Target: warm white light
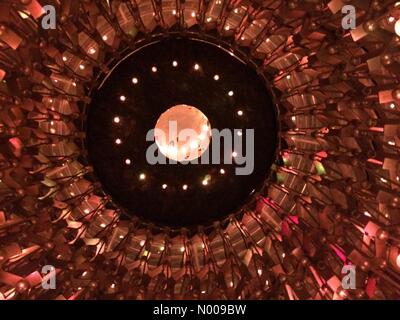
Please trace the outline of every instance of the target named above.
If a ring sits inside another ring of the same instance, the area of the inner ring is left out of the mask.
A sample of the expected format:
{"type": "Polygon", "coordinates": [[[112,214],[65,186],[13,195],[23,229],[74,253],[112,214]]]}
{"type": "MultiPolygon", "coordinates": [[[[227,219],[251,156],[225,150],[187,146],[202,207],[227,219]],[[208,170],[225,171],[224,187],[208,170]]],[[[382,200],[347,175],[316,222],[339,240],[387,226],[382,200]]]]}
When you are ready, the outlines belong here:
{"type": "Polygon", "coordinates": [[[390,106],[391,109],[394,109],[395,108],[395,104],[393,103],[391,103],[390,106]]]}
{"type": "Polygon", "coordinates": [[[239,11],[237,7],[235,10],[234,8],[234,13],[239,13],[237,12],[239,11]]]}
{"type": "Polygon", "coordinates": [[[174,15],[176,15],[177,11],[176,13],[176,10],[173,10],[172,13],[174,15]]]}
{"type": "Polygon", "coordinates": [[[207,22],[211,22],[212,18],[210,17],[209,16],[206,20],[207,22]]]}
{"type": "Polygon", "coordinates": [[[101,38],[105,41],[109,40],[108,39],[108,36],[106,35],[105,35],[101,38]]]}
{"type": "Polygon", "coordinates": [[[395,21],[395,18],[391,16],[388,18],[388,20],[391,24],[392,23],[395,21]]]}
{"type": "Polygon", "coordinates": [[[81,64],[80,66],[79,66],[81,70],[84,70],[85,68],[85,66],[81,64]]]}
{"type": "Polygon", "coordinates": [[[220,170],[220,174],[225,174],[225,171],[222,167],[220,170]]]}
{"type": "Polygon", "coordinates": [[[242,131],[238,131],[237,134],[238,136],[242,136],[242,131]]]}
{"type": "Polygon", "coordinates": [[[215,75],[214,76],[214,80],[217,81],[220,79],[219,75],[217,74],[215,75]]]}
{"type": "Polygon", "coordinates": [[[122,140],[118,138],[115,140],[115,143],[118,145],[122,143],[122,140]]]}
{"type": "Polygon", "coordinates": [[[194,67],[195,70],[199,70],[200,68],[201,67],[197,64],[195,64],[194,67]]]}
{"type": "Polygon", "coordinates": [[[132,82],[133,84],[137,84],[138,82],[138,78],[134,77],[133,79],[132,77],[132,82]]]}
{"type": "Polygon", "coordinates": [[[125,162],[126,165],[130,165],[131,164],[131,160],[130,159],[126,159],[125,162]]]}
{"type": "Polygon", "coordinates": [[[103,228],[107,226],[106,225],[105,223],[101,223],[100,226],[101,227],[103,228]]]}
{"type": "Polygon", "coordinates": [[[96,49],[92,48],[90,48],[89,51],[90,54],[92,54],[96,53],[96,49]]]}
{"type": "Polygon", "coordinates": [[[400,253],[397,257],[396,261],[396,265],[400,268],[400,253]]]}
{"type": "Polygon", "coordinates": [[[196,15],[197,14],[193,11],[191,14],[192,17],[194,18],[196,15]]]}
{"type": "Polygon", "coordinates": [[[295,121],[296,119],[295,115],[294,117],[293,115],[291,118],[292,121],[295,121]]]}
{"type": "Polygon", "coordinates": [[[261,277],[262,273],[262,269],[258,269],[257,271],[259,276],[260,275],[261,277]]]}
{"type": "Polygon", "coordinates": [[[163,184],[162,187],[162,189],[166,189],[167,188],[167,184],[163,184]]]}
{"type": "Polygon", "coordinates": [[[231,28],[230,27],[228,24],[225,28],[226,32],[227,31],[231,28]]]}
{"type": "Polygon", "coordinates": [[[196,141],[192,141],[190,144],[190,148],[192,149],[196,149],[198,147],[198,143],[196,141]]]}
{"type": "Polygon", "coordinates": [[[188,188],[188,187],[185,183],[182,187],[183,190],[187,190],[188,188]]]}
{"type": "Polygon", "coordinates": [[[240,116],[244,115],[243,114],[243,111],[241,110],[240,110],[236,113],[240,116]]]}
{"type": "Polygon", "coordinates": [[[161,115],[158,120],[155,127],[155,141],[161,153],[169,159],[181,162],[186,161],[190,161],[199,157],[204,153],[209,145],[211,138],[211,126],[206,116],[198,109],[194,107],[186,105],[178,105],[170,108],[161,115]]]}
{"type": "Polygon", "coordinates": [[[364,211],[364,215],[368,217],[373,217],[371,215],[368,211],[364,211]]]}
{"type": "Polygon", "coordinates": [[[67,57],[63,56],[62,58],[64,62],[67,61],[67,57]]]}
{"type": "Polygon", "coordinates": [[[232,157],[236,157],[237,156],[237,152],[235,150],[232,154],[232,157]]]}
{"type": "Polygon", "coordinates": [[[120,123],[120,119],[117,115],[116,117],[114,117],[113,121],[116,123],[120,123]]]}
{"type": "Polygon", "coordinates": [[[139,179],[141,180],[145,180],[146,176],[144,173],[142,173],[139,175],[139,179]]]}
{"type": "Polygon", "coordinates": [[[141,240],[140,242],[140,246],[144,246],[145,242],[145,240],[141,240]]]}
{"type": "Polygon", "coordinates": [[[400,37],[400,18],[395,24],[395,31],[398,37],[399,35],[400,37]]]}
{"type": "Polygon", "coordinates": [[[292,76],[288,75],[285,77],[289,80],[291,77],[292,76]]]}
{"type": "Polygon", "coordinates": [[[229,91],[228,94],[229,96],[233,96],[234,94],[234,92],[233,91],[229,91]]]}
{"type": "Polygon", "coordinates": [[[172,62],[173,67],[177,67],[178,66],[178,62],[177,61],[173,61],[173,64],[172,62]]]}
{"type": "Polygon", "coordinates": [[[208,181],[209,180],[205,179],[202,181],[202,183],[204,186],[208,185],[208,181]]]}
{"type": "Polygon", "coordinates": [[[153,66],[151,70],[152,70],[153,73],[157,72],[157,67],[155,66],[153,66]]]}
{"type": "Polygon", "coordinates": [[[123,94],[122,96],[121,94],[120,99],[122,102],[126,101],[126,98],[123,94]]]}
{"type": "Polygon", "coordinates": [[[89,214],[90,212],[90,210],[89,209],[85,209],[84,212],[85,214],[89,214]]]}
{"type": "Polygon", "coordinates": [[[182,252],[184,252],[185,248],[184,250],[184,247],[181,247],[180,250],[182,252]]]}

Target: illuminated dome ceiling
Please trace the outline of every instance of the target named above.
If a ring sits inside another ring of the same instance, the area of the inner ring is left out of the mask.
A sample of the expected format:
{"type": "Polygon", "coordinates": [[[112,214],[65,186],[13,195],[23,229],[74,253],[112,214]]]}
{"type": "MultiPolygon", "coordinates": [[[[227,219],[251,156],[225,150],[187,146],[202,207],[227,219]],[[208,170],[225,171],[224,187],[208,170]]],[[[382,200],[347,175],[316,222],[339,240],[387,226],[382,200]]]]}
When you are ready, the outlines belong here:
{"type": "Polygon", "coordinates": [[[227,0],[165,1],[134,0],[114,1],[14,1],[0,2],[0,299],[392,299],[400,297],[400,165],[400,110],[400,39],[394,27],[400,18],[400,4],[393,1],[231,1],[227,0]],[[143,157],[146,147],[145,134],[170,107],[183,104],[197,108],[207,117],[212,128],[255,129],[255,170],[251,176],[237,176],[233,172],[234,165],[148,165],[143,157]],[[40,26],[41,6],[53,4],[58,12],[57,30],[43,30],[40,26]],[[358,26],[353,30],[343,30],[341,8],[345,3],[356,7],[358,26]],[[355,265],[357,272],[357,289],[347,290],[341,287],[342,271],[344,265],[355,265]],[[43,265],[55,266],[58,286],[53,290],[42,289],[42,270],[43,265]]]}

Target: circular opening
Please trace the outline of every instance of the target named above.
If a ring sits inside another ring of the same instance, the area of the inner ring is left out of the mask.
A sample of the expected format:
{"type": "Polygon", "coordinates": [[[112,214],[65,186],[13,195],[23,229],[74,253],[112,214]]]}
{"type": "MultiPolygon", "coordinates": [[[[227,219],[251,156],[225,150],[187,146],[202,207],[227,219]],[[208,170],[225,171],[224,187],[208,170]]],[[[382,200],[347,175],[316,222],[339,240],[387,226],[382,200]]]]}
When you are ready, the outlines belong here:
{"type": "Polygon", "coordinates": [[[220,221],[239,210],[252,199],[254,193],[261,189],[270,174],[270,169],[276,155],[278,128],[275,107],[265,83],[252,66],[217,45],[203,41],[179,38],[168,38],[144,46],[133,53],[129,54],[116,65],[93,94],[91,102],[87,109],[86,126],[86,146],[88,150],[88,160],[94,167],[95,179],[100,180],[103,189],[124,214],[120,218],[140,217],[142,221],[173,228],[209,225],[214,221],[220,221]],[[178,142],[180,129],[190,129],[195,132],[194,137],[178,142]],[[169,120],[176,120],[177,132],[169,135],[169,120]],[[248,174],[240,175],[237,170],[246,166],[250,169],[248,174]],[[242,150],[236,149],[234,139],[243,141],[242,150]],[[157,128],[166,133],[164,139],[155,133],[157,128]],[[152,161],[161,159],[160,154],[166,163],[152,161]],[[148,140],[150,131],[154,132],[152,139],[148,140]],[[214,163],[214,156],[221,161],[214,163]],[[249,130],[255,134],[252,139],[249,130]],[[252,86],[243,86],[249,82],[252,86]]]}

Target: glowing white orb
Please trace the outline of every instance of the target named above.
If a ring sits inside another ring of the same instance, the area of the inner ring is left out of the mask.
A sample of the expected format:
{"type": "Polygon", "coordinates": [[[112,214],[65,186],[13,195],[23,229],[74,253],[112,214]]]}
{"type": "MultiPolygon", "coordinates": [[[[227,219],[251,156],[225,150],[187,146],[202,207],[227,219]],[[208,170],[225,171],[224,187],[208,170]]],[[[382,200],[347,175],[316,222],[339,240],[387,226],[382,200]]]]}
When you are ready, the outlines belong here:
{"type": "Polygon", "coordinates": [[[155,127],[155,141],[161,153],[169,159],[180,162],[193,160],[199,157],[205,152],[209,145],[211,138],[211,126],[206,116],[198,109],[192,106],[181,104],[170,108],[161,115],[158,120],[155,127]]]}

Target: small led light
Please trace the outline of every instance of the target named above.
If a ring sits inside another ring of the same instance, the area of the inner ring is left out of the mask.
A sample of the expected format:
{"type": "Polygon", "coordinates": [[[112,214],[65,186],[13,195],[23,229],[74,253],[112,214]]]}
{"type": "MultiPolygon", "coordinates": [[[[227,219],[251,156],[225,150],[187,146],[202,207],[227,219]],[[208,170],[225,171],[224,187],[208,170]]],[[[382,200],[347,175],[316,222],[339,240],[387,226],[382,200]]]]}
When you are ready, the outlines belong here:
{"type": "Polygon", "coordinates": [[[263,275],[262,274],[262,269],[258,269],[257,271],[259,276],[263,275]]]}
{"type": "Polygon", "coordinates": [[[370,213],[368,211],[364,211],[364,215],[370,217],[372,217],[370,213]]]}
{"type": "Polygon", "coordinates": [[[288,75],[285,77],[289,80],[291,77],[292,76],[288,75]]]}
{"type": "Polygon", "coordinates": [[[124,102],[125,100],[126,102],[126,97],[123,95],[120,96],[120,101],[124,102]]]}
{"type": "Polygon", "coordinates": [[[172,14],[175,15],[177,14],[175,13],[177,13],[175,9],[173,11],[172,9],[172,14]]]}
{"type": "Polygon", "coordinates": [[[391,16],[388,18],[389,23],[393,23],[395,20],[395,18],[391,16]]]}
{"type": "Polygon", "coordinates": [[[92,48],[89,49],[89,54],[92,54],[96,53],[96,49],[92,48]]]}
{"type": "Polygon", "coordinates": [[[83,70],[85,69],[85,66],[81,64],[79,67],[82,71],[83,70]]]}
{"type": "Polygon", "coordinates": [[[185,248],[183,247],[181,247],[180,250],[182,252],[184,252],[185,248]]]}
{"type": "Polygon", "coordinates": [[[215,81],[217,81],[221,78],[220,77],[217,73],[216,75],[213,76],[215,77],[213,77],[215,81]]]}
{"type": "Polygon", "coordinates": [[[67,61],[67,57],[63,56],[62,59],[64,62],[67,61]]]}
{"type": "Polygon", "coordinates": [[[164,251],[165,249],[164,245],[163,247],[162,245],[160,248],[160,251],[164,251]]]}
{"type": "Polygon", "coordinates": [[[178,66],[178,62],[177,61],[173,61],[172,63],[173,67],[177,67],[178,66]]]}
{"type": "Polygon", "coordinates": [[[228,95],[232,97],[234,94],[234,92],[233,91],[229,91],[228,94],[228,95]]]}
{"type": "Polygon", "coordinates": [[[75,88],[76,86],[76,82],[73,82],[72,84],[75,88]]]}
{"type": "Polygon", "coordinates": [[[199,64],[195,64],[194,67],[195,70],[199,70],[200,68],[199,64]]]}
{"type": "Polygon", "coordinates": [[[85,209],[84,212],[86,214],[90,213],[90,210],[89,209],[85,209]]]}
{"type": "Polygon", "coordinates": [[[106,35],[105,35],[101,38],[105,41],[109,40],[108,39],[108,36],[106,35]]]}
{"type": "Polygon", "coordinates": [[[241,131],[237,131],[237,135],[240,136],[242,136],[242,131],[240,130],[241,131]]]}
{"type": "Polygon", "coordinates": [[[141,180],[145,180],[146,176],[144,173],[142,173],[139,175],[139,179],[141,180]]]}
{"type": "Polygon", "coordinates": [[[141,240],[139,244],[141,244],[139,245],[143,247],[145,243],[145,240],[141,240]]]}
{"type": "Polygon", "coordinates": [[[202,183],[204,186],[208,185],[208,181],[209,180],[205,179],[202,181],[202,183]]]}
{"type": "Polygon", "coordinates": [[[122,143],[122,140],[118,138],[115,140],[115,143],[118,145],[122,143]]]}
{"type": "Polygon", "coordinates": [[[240,110],[237,112],[238,116],[242,116],[243,114],[243,112],[244,111],[240,110]]]}
{"type": "Polygon", "coordinates": [[[120,123],[120,119],[117,115],[116,117],[114,117],[113,121],[116,123],[120,123]]]}
{"type": "Polygon", "coordinates": [[[131,161],[128,157],[125,161],[126,166],[127,165],[130,165],[131,163],[131,161]]]}
{"type": "Polygon", "coordinates": [[[157,71],[157,67],[155,66],[153,66],[151,70],[152,70],[153,73],[156,73],[157,71]]]}
{"type": "Polygon", "coordinates": [[[295,121],[296,119],[295,115],[294,117],[293,115],[291,118],[292,121],[295,121]]]}
{"type": "Polygon", "coordinates": [[[225,171],[222,167],[220,170],[220,174],[225,174],[225,171]]]}
{"type": "Polygon", "coordinates": [[[234,8],[234,13],[238,13],[239,11],[237,7],[235,10],[234,8]]]}
{"type": "Polygon", "coordinates": [[[163,184],[162,186],[162,190],[163,188],[164,190],[167,188],[167,184],[163,184]]]}
{"type": "Polygon", "coordinates": [[[185,183],[182,187],[183,190],[187,190],[188,188],[188,187],[185,183]]]}
{"type": "Polygon", "coordinates": [[[212,20],[211,16],[210,18],[209,16],[206,20],[207,22],[211,22],[212,20]]]}
{"type": "Polygon", "coordinates": [[[391,109],[394,109],[396,105],[393,103],[391,103],[390,106],[391,109]]]}
{"type": "Polygon", "coordinates": [[[237,152],[235,150],[232,154],[232,157],[237,157],[237,152]]]}
{"type": "Polygon", "coordinates": [[[133,84],[137,84],[138,82],[138,78],[134,77],[133,79],[132,77],[132,82],[133,84]]]}
{"type": "Polygon", "coordinates": [[[267,43],[270,42],[270,38],[267,38],[266,41],[267,43]]]}
{"type": "Polygon", "coordinates": [[[196,13],[193,11],[191,14],[191,15],[193,18],[196,17],[196,13]]]}
{"type": "Polygon", "coordinates": [[[230,27],[228,24],[225,28],[226,32],[227,31],[231,28],[230,27]]]}
{"type": "Polygon", "coordinates": [[[105,228],[106,226],[106,224],[105,223],[101,223],[100,226],[100,227],[105,228]]]}

